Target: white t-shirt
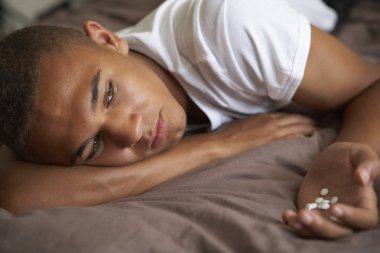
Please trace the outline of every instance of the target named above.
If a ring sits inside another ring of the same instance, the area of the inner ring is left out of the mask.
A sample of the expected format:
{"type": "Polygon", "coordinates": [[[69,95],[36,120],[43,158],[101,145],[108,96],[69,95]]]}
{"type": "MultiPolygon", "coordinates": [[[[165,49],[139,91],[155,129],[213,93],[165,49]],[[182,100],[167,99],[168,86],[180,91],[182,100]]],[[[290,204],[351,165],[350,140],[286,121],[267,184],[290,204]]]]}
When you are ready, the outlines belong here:
{"type": "Polygon", "coordinates": [[[282,107],[289,103],[300,83],[303,77],[310,46],[311,28],[308,19],[299,13],[284,0],[167,0],[157,9],[136,25],[121,31],[117,34],[129,43],[130,48],[151,58],[171,72],[191,98],[209,118],[212,130],[231,120],[258,113],[273,111],[282,107]]]}
{"type": "Polygon", "coordinates": [[[310,23],[322,30],[330,32],[334,29],[336,25],[338,20],[338,16],[336,12],[331,8],[326,5],[322,0],[287,0],[291,6],[301,13],[307,17],[310,23]]]}

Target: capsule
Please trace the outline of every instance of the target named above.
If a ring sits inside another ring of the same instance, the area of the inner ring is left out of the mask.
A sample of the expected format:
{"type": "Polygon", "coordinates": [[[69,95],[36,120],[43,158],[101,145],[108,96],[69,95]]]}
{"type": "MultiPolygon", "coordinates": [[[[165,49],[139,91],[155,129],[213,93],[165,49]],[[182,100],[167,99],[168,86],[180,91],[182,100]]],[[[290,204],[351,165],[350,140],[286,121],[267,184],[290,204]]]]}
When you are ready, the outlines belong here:
{"type": "Polygon", "coordinates": [[[317,197],[315,200],[315,203],[319,204],[323,202],[324,200],[325,199],[321,197],[317,197]]]}
{"type": "Polygon", "coordinates": [[[324,203],[318,204],[318,209],[323,210],[328,210],[330,208],[330,204],[328,203],[322,202],[324,203]]]}
{"type": "Polygon", "coordinates": [[[320,195],[322,196],[326,196],[328,194],[329,190],[327,188],[323,188],[322,190],[321,188],[320,195]]]}
{"type": "Polygon", "coordinates": [[[305,208],[306,209],[310,211],[311,210],[316,209],[318,205],[315,203],[308,203],[305,208]]]}
{"type": "Polygon", "coordinates": [[[332,204],[336,204],[338,202],[338,198],[339,197],[335,196],[331,198],[330,203],[332,204]]]}

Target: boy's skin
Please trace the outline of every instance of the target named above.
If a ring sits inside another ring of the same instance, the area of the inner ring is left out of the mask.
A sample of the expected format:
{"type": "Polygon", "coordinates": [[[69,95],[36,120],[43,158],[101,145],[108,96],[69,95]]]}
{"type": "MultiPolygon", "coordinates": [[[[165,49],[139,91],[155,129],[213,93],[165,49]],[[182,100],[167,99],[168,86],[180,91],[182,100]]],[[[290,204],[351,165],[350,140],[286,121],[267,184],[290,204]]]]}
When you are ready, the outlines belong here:
{"type": "MultiPolygon", "coordinates": [[[[45,162],[77,165],[73,168],[27,163],[13,159],[11,154],[3,148],[1,153],[3,162],[0,183],[0,200],[3,207],[16,213],[35,208],[65,205],[92,205],[141,193],[165,181],[190,170],[282,138],[311,134],[315,129],[311,120],[300,115],[277,113],[270,113],[235,121],[218,131],[189,137],[180,141],[186,122],[205,123],[205,116],[190,100],[172,76],[151,60],[137,53],[129,51],[127,43],[95,22],[90,21],[85,24],[84,29],[88,36],[100,46],[99,48],[76,48],[65,57],[48,56],[42,60],[36,107],[39,113],[32,120],[32,130],[27,142],[28,149],[35,151],[34,155],[45,154],[45,162]],[[92,157],[93,139],[98,132],[102,137],[98,150],[92,157]],[[99,69],[98,99],[93,99],[95,80],[99,69]],[[86,143],[81,156],[75,156],[81,143],[86,143]],[[119,166],[106,168],[85,165],[119,166]],[[116,88],[112,93],[110,87],[116,88]],[[49,66],[57,66],[54,70],[49,66]]],[[[343,118],[343,125],[335,143],[324,150],[306,176],[299,192],[298,201],[299,212],[288,210],[283,213],[283,220],[301,236],[335,238],[350,234],[357,229],[368,229],[376,226],[378,218],[377,198],[373,188],[373,183],[380,173],[380,162],[378,156],[380,152],[380,118],[377,114],[380,108],[380,81],[380,68],[366,62],[331,36],[312,27],[312,43],[303,81],[294,97],[293,102],[319,110],[331,110],[346,106],[343,118]],[[313,201],[323,186],[339,194],[340,202],[324,213],[302,210],[306,203],[313,201]],[[337,216],[338,223],[324,217],[337,216]]]]}

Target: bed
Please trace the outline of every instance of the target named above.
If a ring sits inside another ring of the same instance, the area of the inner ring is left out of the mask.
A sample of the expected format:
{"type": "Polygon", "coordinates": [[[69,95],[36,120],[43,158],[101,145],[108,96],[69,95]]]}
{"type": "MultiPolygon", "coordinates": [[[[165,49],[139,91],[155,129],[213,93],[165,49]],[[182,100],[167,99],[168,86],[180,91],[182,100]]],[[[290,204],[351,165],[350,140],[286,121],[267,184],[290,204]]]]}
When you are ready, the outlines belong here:
{"type": "MultiPolygon", "coordinates": [[[[380,252],[380,225],[372,230],[358,232],[351,236],[331,241],[319,239],[303,239],[293,233],[281,220],[281,215],[284,209],[294,209],[298,188],[306,172],[319,152],[333,141],[339,126],[339,119],[335,114],[319,115],[318,119],[323,128],[311,137],[300,137],[279,141],[216,163],[197,169],[173,179],[143,194],[96,206],[86,207],[63,207],[35,210],[15,216],[0,208],[0,252],[52,252],[56,253],[81,252],[101,253],[124,252],[240,252],[268,252],[283,253],[306,252],[380,252]]],[[[42,19],[41,23],[57,24],[78,27],[87,19],[98,20],[111,29],[116,30],[137,21],[162,1],[160,0],[141,1],[101,0],[93,0],[79,7],[59,9],[42,19]]],[[[370,61],[380,62],[380,0],[358,0],[355,4],[348,17],[336,30],[334,34],[370,61]]],[[[380,183],[374,185],[380,197],[380,183]]]]}

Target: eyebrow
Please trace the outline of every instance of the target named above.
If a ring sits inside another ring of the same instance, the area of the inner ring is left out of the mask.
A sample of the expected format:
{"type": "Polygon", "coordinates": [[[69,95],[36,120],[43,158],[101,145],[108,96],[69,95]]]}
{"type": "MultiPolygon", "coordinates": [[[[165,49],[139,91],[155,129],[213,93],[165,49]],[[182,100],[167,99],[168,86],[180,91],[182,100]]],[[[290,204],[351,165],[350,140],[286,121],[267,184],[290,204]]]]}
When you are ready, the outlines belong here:
{"type": "Polygon", "coordinates": [[[98,88],[100,79],[101,71],[100,69],[99,69],[94,76],[91,81],[91,109],[94,113],[95,112],[98,102],[99,89],[98,88]]]}
{"type": "Polygon", "coordinates": [[[76,153],[71,157],[70,164],[71,166],[75,164],[77,159],[77,158],[81,158],[85,149],[88,144],[90,140],[88,139],[89,140],[85,140],[78,149],[76,153]]]}
{"type": "MultiPolygon", "coordinates": [[[[99,83],[101,74],[101,70],[99,68],[95,74],[92,79],[90,84],[91,96],[91,109],[94,113],[95,112],[97,107],[98,102],[99,90],[99,83]]],[[[73,156],[71,157],[70,162],[71,165],[74,165],[77,159],[78,158],[82,157],[84,151],[90,140],[86,139],[80,146],[73,156]]]]}

